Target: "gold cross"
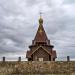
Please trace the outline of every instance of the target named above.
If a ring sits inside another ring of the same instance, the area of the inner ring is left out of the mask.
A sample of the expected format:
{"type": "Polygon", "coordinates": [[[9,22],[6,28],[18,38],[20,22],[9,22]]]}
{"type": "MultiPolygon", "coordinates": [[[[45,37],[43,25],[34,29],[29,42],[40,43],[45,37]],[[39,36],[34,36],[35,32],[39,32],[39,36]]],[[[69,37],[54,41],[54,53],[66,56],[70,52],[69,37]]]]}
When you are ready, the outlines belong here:
{"type": "Polygon", "coordinates": [[[40,18],[42,18],[42,12],[40,12],[40,18]]]}

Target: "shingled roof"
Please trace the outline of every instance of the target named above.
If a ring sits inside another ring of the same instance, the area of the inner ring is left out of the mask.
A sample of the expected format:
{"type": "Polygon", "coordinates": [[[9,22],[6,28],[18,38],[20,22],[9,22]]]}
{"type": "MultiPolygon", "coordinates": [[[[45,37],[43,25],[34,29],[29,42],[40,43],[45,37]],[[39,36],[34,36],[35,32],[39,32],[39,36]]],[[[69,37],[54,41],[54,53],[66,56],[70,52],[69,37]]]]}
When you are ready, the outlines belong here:
{"type": "Polygon", "coordinates": [[[43,19],[41,17],[39,20],[39,25],[36,35],[34,39],[35,42],[46,42],[47,43],[49,41],[45,31],[43,25],[43,19]]]}

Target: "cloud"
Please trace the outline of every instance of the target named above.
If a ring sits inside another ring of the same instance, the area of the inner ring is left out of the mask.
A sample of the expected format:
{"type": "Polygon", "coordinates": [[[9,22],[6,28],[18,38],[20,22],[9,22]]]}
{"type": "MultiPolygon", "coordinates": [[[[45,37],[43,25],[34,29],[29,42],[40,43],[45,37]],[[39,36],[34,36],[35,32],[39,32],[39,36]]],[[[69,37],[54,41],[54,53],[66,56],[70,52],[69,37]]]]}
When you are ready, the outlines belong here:
{"type": "Polygon", "coordinates": [[[69,4],[75,4],[75,0],[64,0],[64,3],[69,4]]]}
{"type": "Polygon", "coordinates": [[[48,36],[48,37],[51,41],[51,45],[52,44],[54,45],[56,50],[58,54],[58,59],[64,58],[65,56],[65,59],[67,55],[69,55],[73,58],[75,58],[74,52],[75,46],[75,34],[74,36],[75,30],[75,11],[75,7],[74,3],[75,3],[73,0],[66,0],[36,0],[30,1],[32,0],[3,0],[1,1],[0,2],[0,53],[1,57],[5,55],[6,56],[8,55],[9,60],[11,56],[12,59],[15,59],[17,55],[17,57],[21,55],[25,56],[24,51],[25,53],[28,49],[28,46],[31,45],[32,40],[33,40],[37,30],[38,26],[39,11],[40,12],[41,10],[43,14],[42,14],[44,21],[44,27],[48,36]],[[15,58],[13,56],[14,53],[15,57],[15,58]]]}

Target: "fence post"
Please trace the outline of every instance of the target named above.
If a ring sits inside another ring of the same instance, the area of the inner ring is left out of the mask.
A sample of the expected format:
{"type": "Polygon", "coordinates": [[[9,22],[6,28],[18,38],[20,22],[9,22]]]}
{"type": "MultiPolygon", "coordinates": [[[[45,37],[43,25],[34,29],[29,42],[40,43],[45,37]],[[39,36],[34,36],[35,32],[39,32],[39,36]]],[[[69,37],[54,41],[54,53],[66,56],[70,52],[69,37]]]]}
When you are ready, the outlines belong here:
{"type": "Polygon", "coordinates": [[[67,61],[70,61],[70,56],[67,56],[67,61]]]}
{"type": "Polygon", "coordinates": [[[4,56],[2,60],[3,60],[4,63],[5,61],[5,57],[4,56]]]}
{"type": "Polygon", "coordinates": [[[19,57],[18,59],[19,63],[21,61],[21,57],[19,57]]]}

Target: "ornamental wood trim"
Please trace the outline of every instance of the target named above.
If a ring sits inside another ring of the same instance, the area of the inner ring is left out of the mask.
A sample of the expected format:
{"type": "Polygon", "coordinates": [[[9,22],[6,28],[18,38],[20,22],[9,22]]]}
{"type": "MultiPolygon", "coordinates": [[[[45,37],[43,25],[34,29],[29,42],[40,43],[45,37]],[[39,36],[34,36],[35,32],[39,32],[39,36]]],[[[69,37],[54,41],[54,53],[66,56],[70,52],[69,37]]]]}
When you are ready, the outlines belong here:
{"type": "Polygon", "coordinates": [[[42,49],[45,50],[49,55],[53,55],[51,53],[46,50],[46,49],[41,46],[38,47],[38,48],[31,53],[31,55],[35,52],[40,48],[44,48],[42,49]]]}

